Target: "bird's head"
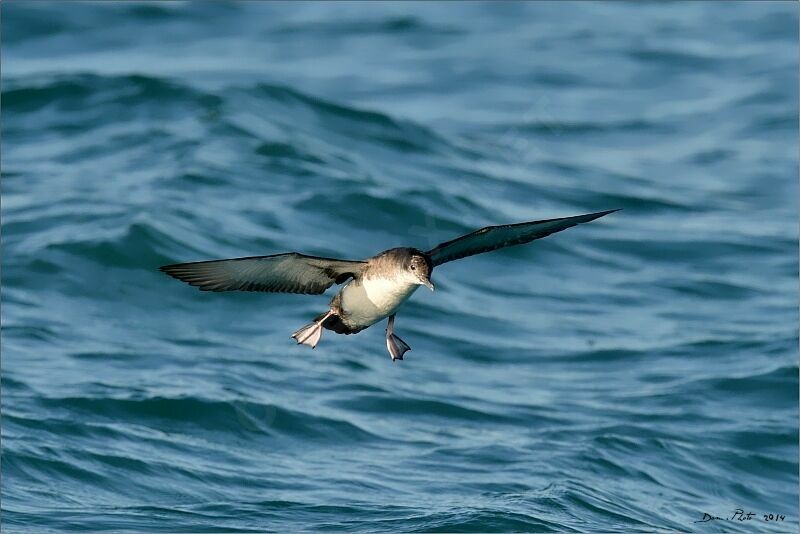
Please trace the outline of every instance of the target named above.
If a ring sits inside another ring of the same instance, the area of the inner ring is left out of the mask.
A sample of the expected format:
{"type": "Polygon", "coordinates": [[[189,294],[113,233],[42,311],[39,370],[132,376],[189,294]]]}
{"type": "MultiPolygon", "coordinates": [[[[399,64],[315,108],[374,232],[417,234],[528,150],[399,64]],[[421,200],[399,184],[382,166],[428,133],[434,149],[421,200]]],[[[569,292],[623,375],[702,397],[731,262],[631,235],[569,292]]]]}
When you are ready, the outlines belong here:
{"type": "Polygon", "coordinates": [[[417,284],[426,286],[432,291],[434,291],[434,285],[431,281],[430,278],[433,267],[429,259],[423,253],[412,253],[405,264],[406,272],[410,281],[417,284]]]}

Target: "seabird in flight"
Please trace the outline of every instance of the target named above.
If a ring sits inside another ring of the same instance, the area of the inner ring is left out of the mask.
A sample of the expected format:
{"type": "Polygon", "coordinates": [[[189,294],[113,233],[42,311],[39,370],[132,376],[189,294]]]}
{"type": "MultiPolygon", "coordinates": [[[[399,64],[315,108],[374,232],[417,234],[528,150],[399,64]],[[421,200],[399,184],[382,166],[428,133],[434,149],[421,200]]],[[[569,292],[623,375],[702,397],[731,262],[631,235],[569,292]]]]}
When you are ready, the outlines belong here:
{"type": "Polygon", "coordinates": [[[280,254],[167,265],[159,269],[167,274],[205,291],[249,291],[321,294],[332,285],[347,283],[332,299],[328,310],[315,318],[313,322],[297,330],[292,336],[297,342],[315,348],[321,337],[323,328],[342,334],[355,334],[388,317],[386,332],[386,344],[392,360],[401,360],[410,347],[393,332],[396,311],[421,284],[433,291],[434,285],[430,278],[434,268],[447,262],[509,246],[524,244],[580,224],[589,222],[619,210],[609,210],[585,215],[487,227],[443,243],[426,252],[412,248],[393,248],[361,261],[347,260],[310,256],[294,252],[280,254]]]}

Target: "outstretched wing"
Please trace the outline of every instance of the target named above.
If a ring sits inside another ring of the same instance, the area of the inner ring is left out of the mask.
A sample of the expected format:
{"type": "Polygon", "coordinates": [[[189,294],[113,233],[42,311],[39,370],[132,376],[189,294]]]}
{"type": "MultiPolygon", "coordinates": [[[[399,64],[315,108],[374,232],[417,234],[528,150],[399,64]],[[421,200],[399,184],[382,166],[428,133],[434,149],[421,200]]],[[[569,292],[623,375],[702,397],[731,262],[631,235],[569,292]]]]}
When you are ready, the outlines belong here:
{"type": "Polygon", "coordinates": [[[367,263],[362,261],[353,261],[309,256],[297,253],[282,254],[177,264],[163,266],[158,269],[169,275],[205,291],[253,291],[316,294],[321,294],[334,283],[341,283],[359,274],[367,263]]]}
{"type": "Polygon", "coordinates": [[[434,266],[465,257],[510,246],[522,244],[544,237],[582,223],[586,223],[619,210],[615,209],[601,212],[577,216],[521,223],[486,227],[471,233],[441,244],[427,252],[434,266]]]}

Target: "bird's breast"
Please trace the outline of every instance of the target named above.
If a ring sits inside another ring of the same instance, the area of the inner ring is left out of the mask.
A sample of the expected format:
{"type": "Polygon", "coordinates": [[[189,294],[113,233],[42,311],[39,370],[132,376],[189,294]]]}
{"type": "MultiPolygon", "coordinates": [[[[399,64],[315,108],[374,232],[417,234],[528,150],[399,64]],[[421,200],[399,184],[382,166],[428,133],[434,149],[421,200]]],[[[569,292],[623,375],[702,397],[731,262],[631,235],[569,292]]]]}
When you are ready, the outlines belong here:
{"type": "Polygon", "coordinates": [[[366,327],[392,314],[419,286],[415,284],[409,284],[386,278],[365,278],[358,281],[353,281],[342,290],[341,299],[341,307],[347,323],[354,326],[366,327]]]}

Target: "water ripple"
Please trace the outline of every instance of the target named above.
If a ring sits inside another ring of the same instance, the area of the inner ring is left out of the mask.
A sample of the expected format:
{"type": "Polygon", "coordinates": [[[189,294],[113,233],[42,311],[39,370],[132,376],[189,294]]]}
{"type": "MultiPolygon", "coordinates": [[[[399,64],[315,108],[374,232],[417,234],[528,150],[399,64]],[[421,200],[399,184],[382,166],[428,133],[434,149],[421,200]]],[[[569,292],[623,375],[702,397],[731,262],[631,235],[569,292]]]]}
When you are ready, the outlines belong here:
{"type": "MultiPolygon", "coordinates": [[[[757,524],[763,531],[797,530],[798,463],[797,156],[797,13],[785,4],[576,4],[568,16],[558,3],[463,4],[458,16],[437,4],[360,6],[322,3],[292,7],[269,3],[16,3],[4,6],[3,99],[2,515],[8,531],[428,531],[626,532],[695,530],[703,512],[725,515],[736,507],[788,515],[784,524],[757,524]],[[436,267],[436,293],[418,291],[397,315],[396,331],[414,348],[401,363],[387,358],[382,323],[356,336],[325,335],[315,352],[295,345],[288,335],[324,309],[330,296],[200,293],[166,278],[156,268],[164,263],[293,251],[361,259],[394,245],[427,248],[482,226],[610,209],[624,211],[538,242],[436,267]]],[[[728,521],[724,530],[743,533],[753,528],[728,521]]]]}

